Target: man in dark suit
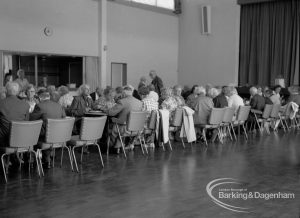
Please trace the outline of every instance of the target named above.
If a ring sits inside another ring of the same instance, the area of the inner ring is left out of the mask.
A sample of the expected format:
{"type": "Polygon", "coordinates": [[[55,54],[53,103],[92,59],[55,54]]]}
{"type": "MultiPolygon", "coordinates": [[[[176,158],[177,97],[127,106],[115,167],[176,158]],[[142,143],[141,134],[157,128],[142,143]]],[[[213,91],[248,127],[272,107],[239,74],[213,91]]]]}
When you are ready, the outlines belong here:
{"type": "Polygon", "coordinates": [[[7,98],[0,100],[0,146],[6,146],[8,145],[8,141],[10,124],[11,121],[25,121],[29,119],[29,104],[17,98],[17,96],[19,93],[20,88],[18,83],[14,82],[10,82],[6,84],[7,96],[7,98]]]}
{"type": "MultiPolygon", "coordinates": [[[[40,135],[40,141],[44,141],[44,139],[46,132],[46,128],[47,122],[46,124],[47,119],[58,119],[65,118],[66,115],[64,110],[60,104],[51,100],[50,99],[50,93],[45,90],[41,90],[38,95],[39,95],[40,103],[35,106],[34,110],[30,115],[30,120],[37,120],[42,119],[43,123],[40,135]]],[[[48,168],[52,167],[51,166],[51,161],[50,157],[51,151],[48,149],[43,152],[43,157],[45,157],[44,161],[46,162],[48,168]]]]}
{"type": "MultiPolygon", "coordinates": [[[[130,111],[141,111],[142,109],[142,102],[139,100],[133,97],[133,88],[130,86],[125,86],[124,89],[125,98],[120,99],[115,106],[107,111],[108,115],[113,117],[117,117],[118,123],[126,123],[128,115],[129,115],[130,111]]],[[[114,147],[118,149],[121,147],[121,143],[118,137],[118,132],[114,125],[112,132],[111,138],[111,142],[116,146],[114,147]]],[[[120,130],[121,134],[124,133],[126,125],[121,125],[120,130]]]]}
{"type": "Polygon", "coordinates": [[[256,110],[263,111],[266,103],[265,102],[265,98],[262,96],[258,94],[258,89],[255,87],[251,87],[250,90],[251,97],[250,104],[251,108],[256,110]]]}
{"type": "Polygon", "coordinates": [[[103,97],[103,94],[104,90],[102,89],[103,88],[97,87],[95,91],[96,92],[91,93],[90,95],[93,101],[94,101],[98,100],[102,95],[103,97]]]}
{"type": "Polygon", "coordinates": [[[226,96],[228,96],[229,92],[229,87],[227,86],[223,86],[222,88],[222,92],[217,96],[213,99],[214,107],[217,108],[223,108],[228,107],[228,101],[226,96]]]}
{"type": "Polygon", "coordinates": [[[161,96],[161,92],[163,87],[163,83],[161,78],[157,76],[156,71],[152,70],[151,70],[149,74],[149,75],[152,80],[151,84],[153,84],[155,88],[155,92],[159,95],[160,98],[161,96]]]}
{"type": "Polygon", "coordinates": [[[48,118],[51,119],[59,119],[64,118],[66,117],[65,112],[61,105],[58,103],[50,100],[50,93],[45,90],[41,90],[41,92],[37,95],[39,95],[40,103],[36,105],[33,111],[30,115],[30,120],[37,120],[42,119],[43,121],[42,129],[40,135],[43,136],[45,135],[46,127],[46,121],[48,118]]]}

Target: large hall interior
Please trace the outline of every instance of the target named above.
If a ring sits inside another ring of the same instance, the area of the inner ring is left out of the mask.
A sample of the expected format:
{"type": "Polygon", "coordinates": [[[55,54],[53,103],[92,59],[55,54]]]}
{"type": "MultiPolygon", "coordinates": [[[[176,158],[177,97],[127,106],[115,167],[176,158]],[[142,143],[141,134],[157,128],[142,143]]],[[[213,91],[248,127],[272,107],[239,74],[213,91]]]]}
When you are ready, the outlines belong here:
{"type": "Polygon", "coordinates": [[[300,218],[300,53],[300,0],[20,0],[0,0],[0,218],[35,217],[76,217],[170,218],[193,217],[202,218],[218,217],[231,218],[300,218]]]}

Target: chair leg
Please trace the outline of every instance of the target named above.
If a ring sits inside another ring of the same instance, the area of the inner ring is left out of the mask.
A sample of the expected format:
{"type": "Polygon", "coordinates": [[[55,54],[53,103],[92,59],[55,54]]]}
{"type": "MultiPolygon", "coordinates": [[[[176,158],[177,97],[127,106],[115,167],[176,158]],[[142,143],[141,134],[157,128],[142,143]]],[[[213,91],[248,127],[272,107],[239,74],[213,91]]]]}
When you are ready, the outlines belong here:
{"type": "Polygon", "coordinates": [[[29,149],[29,170],[28,168],[30,174],[31,168],[31,159],[32,159],[31,155],[31,151],[29,149]]]}
{"type": "Polygon", "coordinates": [[[100,159],[102,166],[103,168],[104,166],[103,160],[100,147],[98,143],[95,143],[95,145],[98,149],[100,159]]]}
{"type": "Polygon", "coordinates": [[[223,143],[223,138],[222,133],[220,129],[220,127],[217,128],[219,141],[221,142],[222,145],[223,143]]]}
{"type": "Polygon", "coordinates": [[[246,140],[248,140],[248,136],[244,123],[242,125],[244,132],[246,140]]]}
{"type": "Polygon", "coordinates": [[[52,162],[52,166],[54,169],[55,157],[55,148],[51,149],[53,150],[53,157],[52,160],[53,158],[52,162]]]}
{"type": "Polygon", "coordinates": [[[170,140],[168,141],[170,149],[172,152],[172,146],[170,140]]]}
{"type": "Polygon", "coordinates": [[[206,136],[206,131],[204,127],[202,130],[202,136],[205,142],[206,146],[208,146],[208,144],[206,136]]]}
{"type": "Polygon", "coordinates": [[[142,142],[140,136],[138,136],[139,140],[139,141],[141,145],[142,154],[144,155],[143,143],[142,142]]]}
{"type": "Polygon", "coordinates": [[[118,125],[117,124],[117,129],[121,144],[125,158],[127,158],[127,157],[124,144],[123,143],[123,142],[120,132],[118,125]]]}
{"type": "Polygon", "coordinates": [[[107,145],[107,157],[109,154],[109,150],[110,140],[110,136],[108,136],[107,145]]]}
{"type": "MultiPolygon", "coordinates": [[[[64,148],[66,148],[68,152],[70,163],[72,172],[73,170],[74,172],[73,162],[73,158],[72,157],[70,148],[67,147],[65,143],[62,147],[62,155],[63,153],[64,148]]],[[[63,156],[61,156],[61,168],[62,166],[63,156]]]]}
{"type": "Polygon", "coordinates": [[[5,152],[1,157],[1,161],[3,170],[4,178],[5,178],[5,182],[7,183],[7,179],[5,167],[4,160],[3,161],[4,156],[6,156],[5,152]]]}
{"type": "Polygon", "coordinates": [[[83,159],[83,151],[85,146],[82,146],[81,149],[81,153],[80,162],[82,165],[83,159]]]}
{"type": "Polygon", "coordinates": [[[36,157],[37,168],[39,168],[40,166],[41,175],[44,176],[44,173],[42,163],[42,153],[40,149],[39,148],[36,152],[37,159],[36,157]]]}
{"type": "Polygon", "coordinates": [[[237,139],[234,129],[232,122],[230,125],[233,133],[233,135],[235,139],[236,141],[237,139]]]}
{"type": "Polygon", "coordinates": [[[228,124],[227,129],[227,131],[231,140],[232,142],[233,140],[233,138],[231,132],[230,126],[228,124]]]}
{"type": "Polygon", "coordinates": [[[64,148],[67,146],[63,145],[61,151],[62,149],[61,154],[61,161],[60,166],[62,169],[63,160],[64,148]]]}
{"type": "MultiPolygon", "coordinates": [[[[31,152],[34,153],[35,157],[35,160],[37,164],[37,170],[39,177],[41,177],[41,173],[40,170],[42,171],[42,167],[39,163],[38,151],[36,152],[32,150],[31,152]]],[[[44,174],[45,173],[42,174],[43,176],[44,174]]]]}
{"type": "Polygon", "coordinates": [[[141,135],[141,139],[144,144],[144,149],[145,147],[146,154],[148,154],[148,149],[146,145],[146,141],[145,140],[144,135],[141,135]]]}
{"type": "Polygon", "coordinates": [[[183,148],[185,149],[186,146],[185,145],[183,138],[181,138],[183,148]]]}
{"type": "Polygon", "coordinates": [[[72,153],[73,157],[75,163],[76,171],[79,172],[76,158],[74,150],[76,146],[75,145],[72,149],[72,153]]]}

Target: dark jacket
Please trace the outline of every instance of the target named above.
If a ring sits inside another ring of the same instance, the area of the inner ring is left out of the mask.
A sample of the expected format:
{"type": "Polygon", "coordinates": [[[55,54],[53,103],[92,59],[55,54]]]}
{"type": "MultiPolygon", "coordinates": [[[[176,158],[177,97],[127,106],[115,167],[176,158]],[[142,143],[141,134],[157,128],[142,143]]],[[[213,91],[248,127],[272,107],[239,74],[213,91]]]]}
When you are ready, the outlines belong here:
{"type": "Polygon", "coordinates": [[[1,141],[7,143],[9,132],[10,126],[10,122],[13,121],[25,121],[29,119],[29,104],[24,101],[19,99],[15,96],[10,96],[2,100],[0,100],[0,143],[1,145],[1,141]]]}
{"type": "Polygon", "coordinates": [[[40,135],[45,135],[46,127],[46,120],[49,119],[59,119],[64,118],[66,117],[65,112],[61,105],[58,103],[54,102],[50,100],[41,101],[41,102],[35,106],[34,110],[30,115],[30,120],[37,120],[42,119],[43,121],[43,123],[41,133],[40,135]]]}
{"type": "Polygon", "coordinates": [[[163,87],[163,83],[160,77],[156,76],[152,81],[152,85],[153,84],[155,88],[155,92],[157,92],[160,98],[161,95],[161,91],[163,87]]]}
{"type": "Polygon", "coordinates": [[[263,111],[266,103],[265,102],[265,98],[260,95],[257,94],[255,95],[251,98],[250,103],[251,108],[256,110],[263,111]]]}
{"type": "MultiPolygon", "coordinates": [[[[96,92],[94,92],[90,94],[91,97],[93,101],[96,101],[96,94],[97,96],[96,92]]],[[[100,97],[99,95],[98,97],[100,97]]]]}
{"type": "Polygon", "coordinates": [[[115,106],[108,111],[108,115],[111,116],[117,117],[118,119],[121,123],[125,123],[127,120],[127,116],[129,115],[130,111],[141,111],[142,109],[142,102],[132,96],[128,96],[124,98],[119,100],[115,106]]]}
{"type": "Polygon", "coordinates": [[[214,107],[217,108],[223,108],[228,107],[228,101],[225,95],[221,93],[222,94],[220,94],[213,99],[214,107]]]}
{"type": "Polygon", "coordinates": [[[92,101],[91,97],[81,96],[77,96],[75,97],[74,97],[73,101],[68,111],[69,111],[70,115],[77,117],[82,117],[84,116],[86,112],[86,108],[92,108],[93,103],[93,99],[92,101]]]}

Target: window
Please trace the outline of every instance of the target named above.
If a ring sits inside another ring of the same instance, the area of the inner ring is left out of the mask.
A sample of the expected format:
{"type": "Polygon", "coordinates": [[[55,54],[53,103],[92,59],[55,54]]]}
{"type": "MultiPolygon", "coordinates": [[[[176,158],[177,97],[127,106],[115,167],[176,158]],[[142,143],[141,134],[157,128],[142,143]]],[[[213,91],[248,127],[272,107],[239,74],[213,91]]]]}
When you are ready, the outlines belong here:
{"type": "Polygon", "coordinates": [[[143,4],[149,5],[161,8],[163,8],[171,10],[175,10],[175,5],[174,0],[128,0],[126,1],[133,2],[143,4]]]}

